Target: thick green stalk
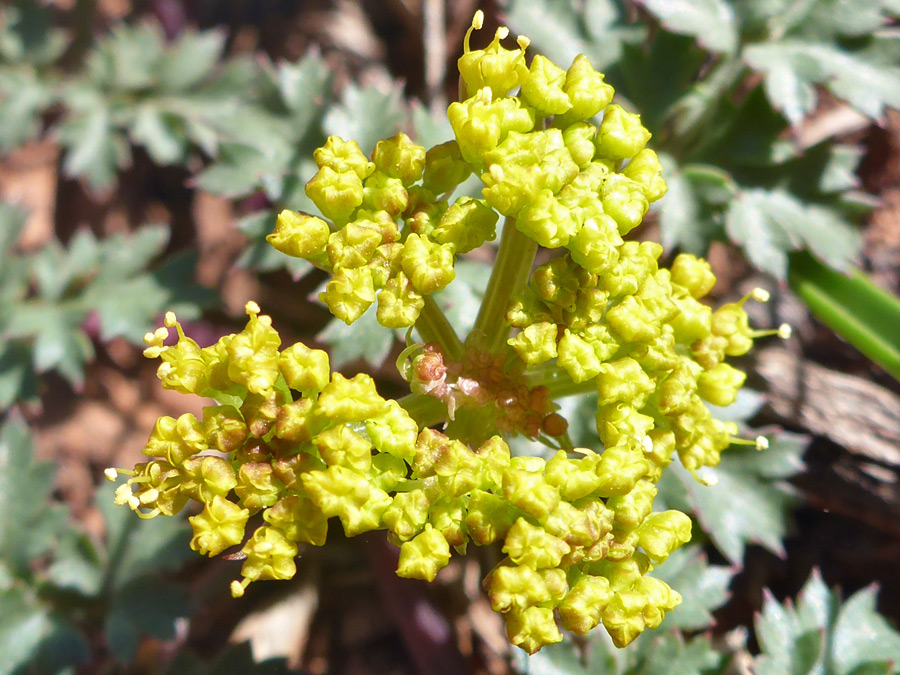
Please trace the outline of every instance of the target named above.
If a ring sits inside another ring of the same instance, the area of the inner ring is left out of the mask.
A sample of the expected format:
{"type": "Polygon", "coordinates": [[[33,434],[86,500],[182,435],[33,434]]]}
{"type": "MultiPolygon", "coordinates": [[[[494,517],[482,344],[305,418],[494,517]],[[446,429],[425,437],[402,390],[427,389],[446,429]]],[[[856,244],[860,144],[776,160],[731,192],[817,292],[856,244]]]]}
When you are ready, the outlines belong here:
{"type": "Polygon", "coordinates": [[[528,278],[538,247],[536,242],[520,232],[516,227],[514,218],[508,217],[505,222],[500,247],[484,297],[472,332],[467,340],[467,346],[485,352],[495,354],[501,351],[506,342],[509,331],[505,316],[510,299],[523,287],[528,278]]]}
{"type": "Polygon", "coordinates": [[[424,306],[415,324],[416,329],[424,342],[434,342],[439,345],[444,355],[454,361],[461,361],[465,350],[463,344],[432,296],[426,295],[424,306]]]}
{"type": "Polygon", "coordinates": [[[900,380],[900,300],[876,286],[861,270],[854,270],[849,276],[845,276],[823,265],[807,253],[797,253],[790,256],[789,281],[791,287],[817,317],[866,356],[882,367],[895,378],[900,380]]]}

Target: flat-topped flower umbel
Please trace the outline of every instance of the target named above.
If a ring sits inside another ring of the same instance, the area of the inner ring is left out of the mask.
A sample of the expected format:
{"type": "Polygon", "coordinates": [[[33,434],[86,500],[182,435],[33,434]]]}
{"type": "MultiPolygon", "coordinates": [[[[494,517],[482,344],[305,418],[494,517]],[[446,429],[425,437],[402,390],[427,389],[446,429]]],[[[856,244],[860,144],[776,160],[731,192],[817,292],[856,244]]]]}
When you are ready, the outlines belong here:
{"type": "Polygon", "coordinates": [[[154,459],[130,471],[116,498],[145,517],[176,514],[192,500],[203,508],[190,518],[193,549],[212,557],[239,545],[245,558],[231,592],[239,597],[253,580],[291,578],[300,546],[325,544],[330,519],[337,518],[348,536],[381,528],[400,549],[399,576],[433,580],[454,550],[463,555],[469,543],[498,546],[506,556],[483,581],[493,607],[504,617],[510,641],[531,653],[562,639],[560,627],[582,635],[602,623],[618,646],[626,645],[682,601],[676,590],[647,574],[691,537],[691,520],[680,511],[653,512],[657,481],[676,455],[690,472],[714,466],[735,438],[737,427],[714,419],[706,404],[729,405],[746,378],[725,360],[745,353],[763,332],[750,329],[742,306],[748,299],[765,300],[762,290],[715,311],[701,301],[716,282],[708,263],[687,254],[676,257],[670,269],[658,267],[661,245],[624,239],[667,188],[640,117],[612,103],[613,89],[582,55],[565,70],[538,54],[527,64],[525,38],[512,50],[500,45],[509,32],[501,27],[485,50],[471,50],[469,29],[460,63],[462,101],[448,107],[455,139],[426,151],[403,134],[379,142],[368,158],[354,141],[332,137],[314,154],[319,170],[305,188],[321,215],[283,211],[268,241],[281,252],[308,260],[332,275],[320,298],[334,315],[351,324],[374,306],[378,322],[388,329],[414,327],[424,342],[410,345],[397,362],[413,393],[397,402],[380,397],[371,376],[331,373],[327,353],[297,343],[282,350],[281,337],[255,303],[248,303],[246,329],[203,349],[186,336],[171,312],[158,332],[148,335],[146,356],[163,359],[158,371],[164,387],[216,400],[200,418],[160,418],[144,451],[154,459]],[[457,336],[431,296],[454,281],[456,259],[494,239],[500,215],[505,217],[499,251],[474,329],[464,340],[457,336]],[[603,447],[573,448],[554,399],[587,391],[597,393],[596,426],[603,447]],[[554,450],[547,458],[512,455],[505,439],[517,434],[541,440],[554,450]],[[451,197],[455,189],[473,174],[483,183],[482,198],[451,197]],[[538,247],[557,251],[546,263],[532,269],[538,247]],[[263,522],[249,535],[245,527],[255,513],[263,522]],[[163,346],[171,328],[179,332],[177,345],[163,346]]]}

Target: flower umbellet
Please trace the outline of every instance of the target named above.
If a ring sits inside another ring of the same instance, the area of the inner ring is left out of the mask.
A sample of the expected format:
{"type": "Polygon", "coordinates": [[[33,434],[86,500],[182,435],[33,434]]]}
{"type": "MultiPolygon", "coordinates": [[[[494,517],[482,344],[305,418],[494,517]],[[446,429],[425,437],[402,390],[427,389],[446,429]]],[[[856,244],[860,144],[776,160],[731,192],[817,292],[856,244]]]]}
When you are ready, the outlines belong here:
{"type": "Polygon", "coordinates": [[[708,262],[679,254],[668,269],[659,266],[661,245],[624,239],[667,188],[640,117],[613,103],[613,89],[582,55],[566,69],[539,55],[526,62],[527,39],[507,50],[502,27],[484,50],[470,49],[471,32],[482,25],[477,13],[459,64],[463,99],[447,109],[455,139],[427,150],[403,134],[379,142],[368,157],[354,141],[332,137],[314,153],[319,170],[305,188],[322,217],[285,210],[268,240],[279,251],[305,259],[332,275],[319,299],[348,325],[370,310],[385,328],[415,328],[422,341],[406,348],[397,363],[412,392],[399,401],[382,399],[371,376],[332,373],[327,353],[299,343],[284,347],[269,317],[250,301],[246,328],[202,349],[169,313],[162,328],[147,336],[146,356],[161,359],[158,374],[164,387],[216,400],[199,419],[189,414],[159,419],[144,450],[151,460],[123,473],[129,477],[115,496],[143,517],[174,514],[196,501],[191,548],[210,557],[240,546],[242,578],[230,590],[240,597],[251,581],[292,578],[301,547],[324,545],[330,524],[339,522],[347,536],[383,529],[400,549],[398,575],[429,580],[470,544],[498,547],[506,556],[483,580],[491,605],[504,618],[510,642],[531,653],[562,639],[561,628],[582,635],[601,624],[619,647],[658,624],[682,600],[678,592],[648,573],[691,537],[691,520],[683,512],[653,510],[658,480],[675,457],[700,480],[700,469],[715,466],[728,445],[740,441],[735,425],[714,419],[707,404],[732,404],[746,376],[726,361],[749,351],[755,337],[774,333],[750,329],[743,303],[766,298],[762,290],[715,310],[702,301],[716,282],[708,262]],[[431,296],[454,281],[456,259],[496,238],[501,215],[504,219],[499,251],[474,329],[464,340],[457,336],[431,296]],[[573,448],[555,399],[591,390],[597,394],[596,424],[602,447],[573,448]],[[541,440],[556,450],[549,458],[512,455],[506,440],[517,434],[541,440]],[[481,198],[452,197],[455,188],[473,174],[484,184],[481,198]],[[548,262],[532,269],[538,247],[554,250],[548,262]],[[172,328],[179,340],[164,346],[172,328]]]}

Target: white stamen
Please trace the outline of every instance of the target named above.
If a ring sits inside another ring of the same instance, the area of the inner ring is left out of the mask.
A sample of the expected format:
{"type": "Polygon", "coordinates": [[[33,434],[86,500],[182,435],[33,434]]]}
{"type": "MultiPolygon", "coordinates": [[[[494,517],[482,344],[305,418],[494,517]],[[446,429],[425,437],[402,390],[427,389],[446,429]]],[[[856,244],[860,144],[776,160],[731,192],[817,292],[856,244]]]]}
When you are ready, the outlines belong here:
{"type": "Polygon", "coordinates": [[[709,487],[716,486],[719,482],[718,476],[706,467],[702,467],[698,475],[699,480],[704,486],[709,487]]]}
{"type": "Polygon", "coordinates": [[[770,293],[764,289],[757,287],[751,293],[751,298],[758,302],[764,303],[769,301],[770,297],[770,293]]]}

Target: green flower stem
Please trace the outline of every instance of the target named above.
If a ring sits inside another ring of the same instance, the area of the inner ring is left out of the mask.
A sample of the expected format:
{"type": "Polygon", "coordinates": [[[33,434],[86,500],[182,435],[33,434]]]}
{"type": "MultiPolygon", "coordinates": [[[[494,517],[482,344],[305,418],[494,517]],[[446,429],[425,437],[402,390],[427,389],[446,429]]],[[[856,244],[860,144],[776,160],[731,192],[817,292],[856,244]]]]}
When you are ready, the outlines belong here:
{"type": "Polygon", "coordinates": [[[514,218],[506,218],[499,250],[482,304],[473,329],[467,341],[467,345],[478,350],[494,354],[499,353],[505,345],[509,331],[505,316],[510,299],[518,292],[527,281],[538,247],[536,242],[519,231],[516,227],[514,218]]]}
{"type": "Polygon", "coordinates": [[[564,371],[558,369],[558,372],[550,374],[539,382],[539,384],[545,386],[549,392],[550,398],[554,400],[572,395],[596,392],[597,388],[597,381],[593,379],[578,383],[574,382],[564,371]]]}
{"type": "Polygon", "coordinates": [[[398,404],[410,415],[420,428],[424,428],[445,422],[447,419],[448,413],[446,404],[434,397],[422,394],[410,394],[397,400],[398,404]]]}
{"type": "Polygon", "coordinates": [[[431,295],[424,296],[425,304],[415,324],[416,329],[424,342],[434,342],[438,344],[445,356],[454,361],[461,361],[464,354],[464,345],[447,319],[431,295]]]}

